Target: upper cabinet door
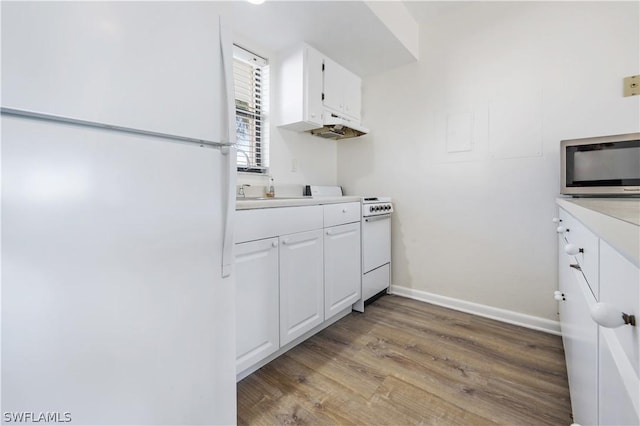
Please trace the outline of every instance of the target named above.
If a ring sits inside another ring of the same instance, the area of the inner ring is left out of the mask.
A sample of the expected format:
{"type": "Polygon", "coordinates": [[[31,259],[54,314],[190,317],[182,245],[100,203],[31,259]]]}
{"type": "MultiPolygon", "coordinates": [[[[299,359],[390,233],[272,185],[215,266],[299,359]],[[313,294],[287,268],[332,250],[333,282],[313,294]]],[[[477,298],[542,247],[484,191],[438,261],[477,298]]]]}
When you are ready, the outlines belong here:
{"type": "Polygon", "coordinates": [[[345,83],[344,92],[344,114],[349,118],[351,118],[359,122],[361,118],[361,104],[362,100],[361,83],[361,79],[356,75],[348,71],[347,71],[344,79],[345,83]]]}
{"type": "Polygon", "coordinates": [[[306,108],[305,115],[305,120],[310,123],[314,123],[321,127],[322,123],[323,106],[322,102],[323,80],[322,70],[323,62],[323,58],[321,54],[314,49],[307,47],[305,51],[304,65],[305,69],[305,97],[306,101],[302,106],[306,108]]]}
{"type": "Polygon", "coordinates": [[[143,130],[208,140],[220,140],[224,107],[219,16],[215,4],[197,2],[2,2],[2,106],[6,107],[143,130]]]}
{"type": "Polygon", "coordinates": [[[323,80],[324,106],[331,111],[342,117],[360,121],[361,101],[361,80],[359,77],[330,59],[325,57],[324,60],[324,76],[323,80]]]}
{"type": "Polygon", "coordinates": [[[325,57],[324,60],[323,87],[324,101],[324,106],[333,112],[338,114],[342,114],[344,106],[344,83],[345,69],[330,59],[325,57]]]}

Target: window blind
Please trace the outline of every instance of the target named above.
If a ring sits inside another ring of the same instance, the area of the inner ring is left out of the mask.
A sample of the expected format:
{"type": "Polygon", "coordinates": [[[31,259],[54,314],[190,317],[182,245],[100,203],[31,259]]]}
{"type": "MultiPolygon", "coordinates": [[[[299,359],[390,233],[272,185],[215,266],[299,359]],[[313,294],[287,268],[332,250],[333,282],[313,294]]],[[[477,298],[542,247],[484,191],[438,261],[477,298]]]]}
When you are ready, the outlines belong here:
{"type": "Polygon", "coordinates": [[[268,69],[267,60],[252,53],[234,44],[234,60],[233,67],[235,91],[236,125],[237,147],[238,151],[237,160],[238,171],[243,171],[259,173],[264,173],[268,167],[267,145],[268,141],[265,122],[267,88],[265,82],[268,69]]]}

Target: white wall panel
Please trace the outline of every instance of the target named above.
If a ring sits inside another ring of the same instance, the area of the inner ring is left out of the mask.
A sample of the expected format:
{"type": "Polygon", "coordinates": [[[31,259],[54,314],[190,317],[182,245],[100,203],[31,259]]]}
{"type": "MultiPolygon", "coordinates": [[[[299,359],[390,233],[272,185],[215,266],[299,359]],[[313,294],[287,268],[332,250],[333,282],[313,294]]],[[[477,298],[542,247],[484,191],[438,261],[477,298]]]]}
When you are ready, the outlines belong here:
{"type": "Polygon", "coordinates": [[[368,78],[363,81],[363,121],[372,129],[369,135],[338,144],[338,181],[348,193],[386,195],[394,197],[393,234],[393,284],[412,289],[548,319],[556,319],[557,303],[549,296],[557,287],[555,235],[549,221],[556,212],[554,200],[559,191],[559,144],[562,139],[635,132],[640,130],[640,97],[622,97],[622,77],[637,73],[640,60],[640,8],[637,2],[472,2],[443,10],[437,19],[420,21],[420,61],[368,78]],[[446,142],[447,114],[474,113],[471,151],[449,152],[446,142]],[[492,124],[503,126],[498,140],[490,130],[490,102],[503,102],[501,119],[492,124]]]}

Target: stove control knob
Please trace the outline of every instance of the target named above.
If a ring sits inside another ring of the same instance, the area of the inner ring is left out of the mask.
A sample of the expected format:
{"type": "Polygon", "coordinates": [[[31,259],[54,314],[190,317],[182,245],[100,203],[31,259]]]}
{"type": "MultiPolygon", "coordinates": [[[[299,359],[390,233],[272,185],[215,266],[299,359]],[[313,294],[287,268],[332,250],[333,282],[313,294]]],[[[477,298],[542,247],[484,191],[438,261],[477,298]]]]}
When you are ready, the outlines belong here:
{"type": "Polygon", "coordinates": [[[369,211],[372,212],[374,211],[374,207],[372,206],[370,206],[369,211]]]}

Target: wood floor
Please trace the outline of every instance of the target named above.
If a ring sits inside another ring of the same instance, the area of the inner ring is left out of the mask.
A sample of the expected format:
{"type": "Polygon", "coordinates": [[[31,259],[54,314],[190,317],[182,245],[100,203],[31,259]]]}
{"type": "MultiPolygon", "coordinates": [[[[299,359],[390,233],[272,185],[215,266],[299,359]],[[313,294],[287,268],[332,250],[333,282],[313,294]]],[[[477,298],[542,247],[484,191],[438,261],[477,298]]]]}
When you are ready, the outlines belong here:
{"type": "Polygon", "coordinates": [[[333,424],[396,425],[479,425],[492,424],[515,425],[571,425],[569,394],[562,345],[560,337],[483,318],[396,296],[384,296],[368,306],[363,314],[353,313],[283,355],[238,383],[238,425],[328,425],[333,424]]]}

